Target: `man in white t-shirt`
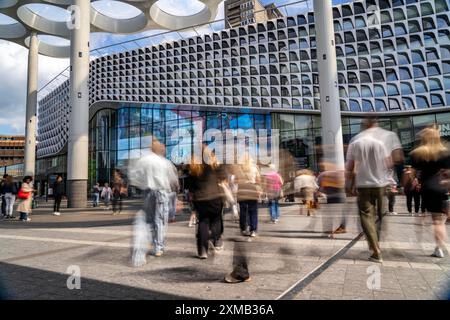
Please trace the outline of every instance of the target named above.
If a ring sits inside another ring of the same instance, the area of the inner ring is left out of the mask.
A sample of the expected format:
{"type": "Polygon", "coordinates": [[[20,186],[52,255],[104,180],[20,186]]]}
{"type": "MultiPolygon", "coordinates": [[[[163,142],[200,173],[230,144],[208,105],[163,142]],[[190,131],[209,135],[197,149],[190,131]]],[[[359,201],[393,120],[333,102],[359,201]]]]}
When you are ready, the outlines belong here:
{"type": "Polygon", "coordinates": [[[381,225],[383,202],[386,187],[389,183],[388,174],[393,165],[393,156],[399,157],[397,159],[401,159],[398,155],[402,156],[401,145],[395,133],[379,128],[375,119],[368,119],[365,123],[366,129],[352,139],[348,148],[346,169],[347,173],[347,191],[352,194],[356,188],[358,199],[358,206],[362,226],[370,247],[374,254],[369,259],[376,262],[382,262],[381,251],[379,245],[379,228],[377,231],[376,218],[378,215],[380,227],[381,225]]]}

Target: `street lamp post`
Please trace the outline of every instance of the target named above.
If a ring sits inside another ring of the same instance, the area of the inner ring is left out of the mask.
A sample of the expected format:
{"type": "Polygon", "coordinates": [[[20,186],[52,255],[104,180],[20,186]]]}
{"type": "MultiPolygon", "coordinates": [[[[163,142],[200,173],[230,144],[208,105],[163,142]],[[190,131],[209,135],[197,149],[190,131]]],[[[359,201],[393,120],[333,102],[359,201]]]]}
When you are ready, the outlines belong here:
{"type": "Polygon", "coordinates": [[[25,140],[24,157],[24,175],[29,175],[34,177],[35,173],[35,164],[36,142],[36,120],[37,98],[38,68],[38,49],[39,43],[36,31],[30,33],[30,40],[28,56],[28,64],[27,87],[26,110],[25,140]]]}
{"type": "Polygon", "coordinates": [[[70,104],[71,110],[69,124],[68,153],[67,166],[68,207],[73,208],[86,207],[87,197],[88,163],[88,133],[89,111],[89,94],[88,89],[89,65],[90,4],[90,0],[74,0],[74,5],[72,8],[72,20],[70,59],[70,104]]]}
{"type": "Polygon", "coordinates": [[[340,105],[339,100],[338,80],[333,18],[332,5],[332,0],[314,0],[314,9],[316,32],[318,69],[319,73],[320,102],[321,110],[322,138],[322,144],[324,147],[324,157],[326,161],[334,165],[335,169],[343,172],[345,167],[340,105]]]}

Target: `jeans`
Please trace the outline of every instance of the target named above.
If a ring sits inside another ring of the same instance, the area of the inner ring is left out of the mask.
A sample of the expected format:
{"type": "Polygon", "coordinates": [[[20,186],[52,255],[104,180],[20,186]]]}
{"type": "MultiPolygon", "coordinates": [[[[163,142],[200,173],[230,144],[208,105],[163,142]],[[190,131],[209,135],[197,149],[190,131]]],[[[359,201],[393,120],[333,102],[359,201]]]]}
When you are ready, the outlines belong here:
{"type": "Polygon", "coordinates": [[[154,251],[156,253],[164,251],[165,245],[165,237],[167,229],[168,224],[169,204],[169,192],[150,190],[146,191],[144,201],[144,211],[146,214],[146,221],[149,225],[150,231],[151,233],[154,251]]]}
{"type": "Polygon", "coordinates": [[[93,197],[92,199],[94,208],[95,206],[96,208],[99,204],[99,197],[100,197],[99,193],[93,193],[93,197]]]}
{"type": "MultiPolygon", "coordinates": [[[[406,193],[407,205],[407,209],[409,213],[412,213],[412,202],[414,198],[414,209],[415,213],[419,213],[419,211],[421,203],[421,197],[420,192],[412,191],[414,192],[410,192],[406,193]]],[[[422,212],[426,211],[424,209],[422,205],[422,212]]]]}
{"type": "Polygon", "coordinates": [[[242,231],[245,231],[248,224],[250,227],[250,232],[254,231],[256,232],[257,231],[258,223],[258,204],[257,200],[248,200],[244,201],[240,201],[239,203],[240,209],[240,226],[242,231]]]}
{"type": "Polygon", "coordinates": [[[203,253],[208,251],[209,240],[211,240],[214,246],[220,245],[220,239],[223,232],[223,223],[222,216],[223,204],[221,199],[215,199],[208,201],[195,201],[194,204],[196,210],[198,214],[199,224],[198,222],[197,239],[197,249],[199,255],[203,253]]]}
{"type": "Polygon", "coordinates": [[[169,194],[169,219],[174,219],[176,214],[176,210],[177,194],[176,192],[173,192],[169,194]]]}
{"type": "Polygon", "coordinates": [[[369,248],[376,252],[380,251],[379,246],[380,231],[381,226],[383,205],[383,199],[385,192],[384,186],[379,188],[358,188],[358,197],[357,201],[358,205],[359,213],[361,220],[361,224],[369,245],[369,248]],[[377,227],[376,221],[378,215],[379,223],[377,227]]]}
{"type": "Polygon", "coordinates": [[[54,212],[59,212],[60,210],[60,206],[62,199],[62,195],[55,195],[54,208],[54,212]]]}
{"type": "Polygon", "coordinates": [[[276,199],[269,200],[269,203],[270,213],[272,221],[277,220],[278,220],[280,216],[279,207],[279,200],[278,198],[276,199]]]}
{"type": "Polygon", "coordinates": [[[19,216],[20,220],[26,220],[28,218],[28,214],[23,212],[20,212],[20,218],[19,216]]]}
{"type": "Polygon", "coordinates": [[[15,195],[11,193],[6,193],[4,197],[5,199],[5,214],[8,216],[12,217],[13,215],[13,207],[15,200],[15,195]]]}

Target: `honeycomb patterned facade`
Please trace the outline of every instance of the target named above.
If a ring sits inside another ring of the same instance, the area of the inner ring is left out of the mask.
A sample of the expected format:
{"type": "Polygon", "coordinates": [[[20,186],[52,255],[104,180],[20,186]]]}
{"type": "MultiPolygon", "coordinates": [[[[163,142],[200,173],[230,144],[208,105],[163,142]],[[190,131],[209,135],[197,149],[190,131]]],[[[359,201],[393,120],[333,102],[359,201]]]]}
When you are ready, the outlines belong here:
{"type": "MultiPolygon", "coordinates": [[[[168,43],[105,56],[91,62],[90,79],[90,105],[100,101],[175,104],[201,106],[248,107],[287,112],[291,110],[320,110],[318,70],[317,66],[314,12],[301,14],[168,43]]],[[[450,106],[450,0],[365,0],[333,7],[341,111],[350,113],[371,112],[410,111],[450,106]]],[[[67,82],[39,102],[39,136],[38,157],[46,156],[60,152],[67,140],[67,128],[69,111],[67,82]]]]}

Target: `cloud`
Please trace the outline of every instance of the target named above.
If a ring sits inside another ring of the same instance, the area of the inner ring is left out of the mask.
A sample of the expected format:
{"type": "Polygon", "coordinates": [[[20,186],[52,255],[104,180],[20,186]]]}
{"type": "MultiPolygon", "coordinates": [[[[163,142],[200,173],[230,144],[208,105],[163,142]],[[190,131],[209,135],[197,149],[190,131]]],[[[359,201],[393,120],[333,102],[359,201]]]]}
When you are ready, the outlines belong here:
{"type": "MultiPolygon", "coordinates": [[[[26,101],[27,70],[28,54],[28,50],[21,46],[0,39],[0,134],[24,134],[26,101]]],[[[68,66],[68,59],[57,59],[41,56],[39,56],[38,64],[39,70],[38,77],[38,88],[42,86],[68,66]]]]}

